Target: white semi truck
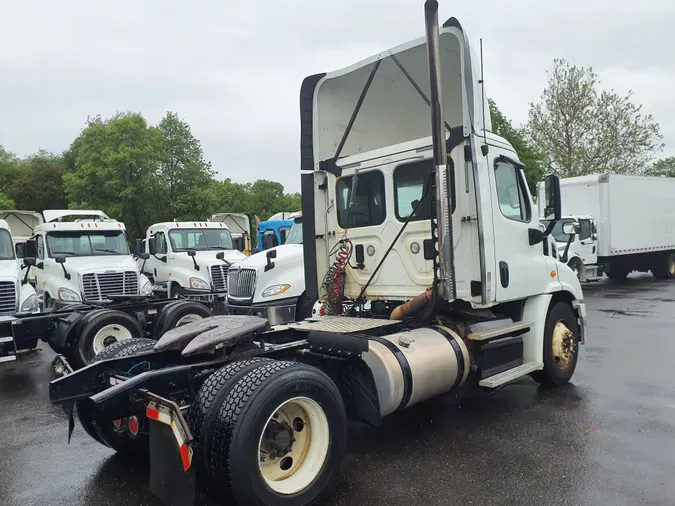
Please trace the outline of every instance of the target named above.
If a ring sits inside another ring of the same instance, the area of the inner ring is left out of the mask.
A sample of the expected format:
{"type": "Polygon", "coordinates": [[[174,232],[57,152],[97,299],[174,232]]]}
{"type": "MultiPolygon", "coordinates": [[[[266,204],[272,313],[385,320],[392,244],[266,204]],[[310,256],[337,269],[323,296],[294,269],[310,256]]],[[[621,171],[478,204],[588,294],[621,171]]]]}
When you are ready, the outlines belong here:
{"type": "Polygon", "coordinates": [[[155,292],[164,294],[167,298],[192,298],[211,301],[220,300],[224,304],[227,293],[228,270],[232,263],[246,258],[245,254],[236,249],[229,229],[224,221],[185,221],[181,222],[165,222],[152,225],[147,231],[144,247],[150,258],[137,260],[143,270],[152,280],[155,292]]]}
{"type": "Polygon", "coordinates": [[[309,299],[305,292],[305,281],[303,255],[303,239],[302,216],[294,218],[294,222],[286,236],[286,243],[252,255],[232,265],[228,273],[228,285],[227,310],[228,314],[261,316],[267,318],[272,325],[280,324],[303,319],[312,315],[312,307],[316,300],[309,299]]]}
{"type": "Polygon", "coordinates": [[[140,273],[130,252],[126,237],[124,224],[108,217],[104,212],[96,210],[44,210],[44,223],[35,226],[36,259],[35,274],[36,291],[46,310],[53,310],[71,304],[105,300],[111,297],[147,295],[152,293],[152,286],[148,278],[140,273]]]}
{"type": "MultiPolygon", "coordinates": [[[[552,227],[561,257],[579,276],[582,281],[598,279],[604,273],[612,279],[623,279],[632,271],[652,272],[655,277],[662,279],[675,278],[675,178],[652,177],[612,174],[596,174],[560,180],[563,217],[552,227]]],[[[545,194],[544,183],[538,183],[539,214],[545,224],[549,223],[541,198],[545,194]]]]}
{"type": "MultiPolygon", "coordinates": [[[[312,75],[304,80],[300,92],[303,244],[306,292],[323,302],[322,317],[271,327],[265,318],[227,314],[169,330],[158,342],[124,343],[99,355],[102,360],[50,383],[51,402],[74,407],[84,428],[95,439],[119,452],[150,454],[151,491],[172,504],[194,504],[196,472],[221,504],[316,505],[337,481],[346,450],[348,416],[378,426],[384,416],[457,389],[489,391],[529,374],[544,385],[563,385],[573,377],[585,331],[586,314],[581,285],[570,269],[551,256],[550,241],[541,227],[517,154],[508,142],[492,133],[481,74],[460,23],[452,17],[438,30],[437,1],[425,1],[427,36],[388,50],[339,71],[312,75]]],[[[558,177],[550,175],[545,199],[551,215],[561,218],[558,177]]]]}

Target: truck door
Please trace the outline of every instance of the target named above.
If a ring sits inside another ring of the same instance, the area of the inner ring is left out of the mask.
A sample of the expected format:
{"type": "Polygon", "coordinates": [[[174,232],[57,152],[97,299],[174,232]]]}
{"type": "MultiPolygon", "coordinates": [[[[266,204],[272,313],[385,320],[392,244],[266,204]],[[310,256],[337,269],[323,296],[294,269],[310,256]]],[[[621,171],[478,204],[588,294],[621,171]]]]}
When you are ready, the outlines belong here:
{"type": "Polygon", "coordinates": [[[525,179],[522,165],[514,159],[516,155],[490,145],[491,164],[488,168],[491,180],[492,208],[495,248],[495,275],[492,282],[496,288],[496,302],[525,298],[533,294],[541,293],[550,280],[550,274],[543,255],[541,244],[529,245],[529,229],[539,229],[539,223],[525,179]]]}
{"type": "Polygon", "coordinates": [[[155,255],[151,255],[146,264],[146,270],[153,278],[154,283],[162,286],[166,286],[169,278],[168,274],[170,270],[170,261],[168,257],[168,242],[165,231],[161,230],[150,231],[149,237],[154,238],[156,251],[155,255]],[[162,260],[164,258],[166,262],[162,260]]]}
{"type": "Polygon", "coordinates": [[[45,284],[45,273],[44,268],[45,250],[44,239],[42,235],[35,236],[37,254],[36,263],[42,263],[44,267],[40,269],[34,266],[32,267],[34,275],[36,293],[40,295],[44,294],[45,284]]]}
{"type": "Polygon", "coordinates": [[[593,231],[594,227],[594,220],[588,219],[579,219],[580,231],[577,238],[577,250],[584,264],[587,265],[595,264],[597,261],[597,246],[593,231]]]}

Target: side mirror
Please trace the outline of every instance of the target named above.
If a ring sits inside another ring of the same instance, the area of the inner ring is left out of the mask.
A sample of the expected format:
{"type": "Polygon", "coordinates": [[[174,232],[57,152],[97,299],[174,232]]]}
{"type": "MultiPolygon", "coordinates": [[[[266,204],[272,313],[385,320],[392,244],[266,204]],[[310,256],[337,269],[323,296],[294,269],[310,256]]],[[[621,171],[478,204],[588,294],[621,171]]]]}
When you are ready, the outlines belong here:
{"type": "Polygon", "coordinates": [[[266,256],[268,259],[272,259],[277,257],[277,253],[275,249],[272,249],[267,252],[266,256]]]}
{"type": "Polygon", "coordinates": [[[66,257],[64,256],[55,256],[54,259],[56,263],[60,264],[64,264],[66,261],[66,257]]]}
{"type": "Polygon", "coordinates": [[[24,245],[23,249],[24,257],[37,257],[37,241],[34,239],[28,239],[23,243],[24,245]]]}
{"type": "Polygon", "coordinates": [[[221,251],[216,254],[216,259],[220,260],[224,260],[224,252],[221,251]]]}
{"type": "Polygon", "coordinates": [[[157,254],[156,245],[156,239],[153,237],[151,237],[147,239],[148,250],[150,255],[155,255],[157,254]]]}
{"type": "Polygon", "coordinates": [[[553,174],[546,177],[545,180],[545,209],[544,213],[546,218],[550,219],[551,215],[555,221],[560,220],[562,215],[561,195],[560,186],[560,180],[558,176],[553,174]]]}
{"type": "Polygon", "coordinates": [[[266,253],[267,263],[264,268],[264,272],[266,272],[274,268],[276,264],[271,260],[277,257],[277,253],[276,250],[272,249],[273,250],[270,250],[266,253]]]}
{"type": "Polygon", "coordinates": [[[16,257],[19,258],[24,258],[25,256],[25,242],[19,242],[15,244],[15,249],[16,257]]]}
{"type": "Polygon", "coordinates": [[[27,267],[36,265],[36,258],[34,257],[24,257],[23,260],[23,265],[27,267]]]}
{"type": "Polygon", "coordinates": [[[576,235],[578,232],[577,228],[573,222],[568,222],[563,224],[562,229],[563,233],[567,235],[576,235]]]}
{"type": "Polygon", "coordinates": [[[187,251],[187,255],[191,257],[194,257],[196,254],[196,250],[192,249],[188,249],[187,251]]]}
{"type": "Polygon", "coordinates": [[[133,252],[135,256],[140,257],[143,252],[143,240],[141,239],[136,239],[134,243],[134,248],[133,252]]]}

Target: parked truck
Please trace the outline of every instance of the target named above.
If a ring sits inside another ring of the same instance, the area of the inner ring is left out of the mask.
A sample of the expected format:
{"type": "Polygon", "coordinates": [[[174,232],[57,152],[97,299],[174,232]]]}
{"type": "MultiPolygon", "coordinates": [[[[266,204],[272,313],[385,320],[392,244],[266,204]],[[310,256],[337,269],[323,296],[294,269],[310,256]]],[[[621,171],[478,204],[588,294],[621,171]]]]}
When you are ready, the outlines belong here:
{"type": "MultiPolygon", "coordinates": [[[[597,174],[563,179],[560,183],[563,215],[552,230],[564,261],[577,273],[582,281],[596,280],[604,273],[611,279],[623,279],[632,271],[651,272],[657,279],[675,278],[675,178],[652,177],[612,174],[597,174]]],[[[539,203],[539,214],[545,224],[549,224],[543,205],[539,203]]],[[[544,191],[544,183],[538,183],[539,201],[544,191]]]]}
{"type": "Polygon", "coordinates": [[[191,221],[182,222],[165,222],[152,225],[147,231],[144,247],[150,258],[138,260],[144,273],[152,280],[154,292],[168,298],[191,298],[213,302],[221,301],[224,306],[227,293],[227,275],[231,263],[246,258],[244,254],[235,248],[231,233],[225,222],[191,221]]]}
{"type": "Polygon", "coordinates": [[[22,269],[28,269],[28,280],[31,284],[35,285],[35,266],[25,266],[23,262],[25,241],[34,235],[36,227],[44,222],[42,214],[34,211],[22,210],[4,210],[0,212],[0,219],[5,220],[9,227],[14,245],[17,261],[22,269]]]}
{"type": "MultiPolygon", "coordinates": [[[[197,472],[217,501],[230,504],[315,504],[336,484],[345,453],[348,416],[378,426],[383,417],[447,392],[493,390],[524,375],[551,386],[566,384],[573,375],[585,333],[585,307],[579,280],[547,251],[549,229],[542,230],[516,151],[506,140],[492,133],[481,74],[460,23],[452,17],[438,30],[437,1],[425,1],[427,36],[388,50],[339,71],[306,77],[300,91],[303,233],[306,290],[318,299],[323,286],[324,316],[270,328],[267,319],[246,315],[213,317],[169,331],[156,342],[123,343],[100,354],[98,362],[50,383],[50,400],[65,407],[94,439],[122,453],[150,454],[150,490],[171,504],[193,504],[197,472]]],[[[558,177],[549,176],[545,198],[550,216],[561,217],[558,177]]]]}
{"type": "Polygon", "coordinates": [[[227,308],[228,314],[261,316],[269,320],[270,324],[275,325],[304,319],[312,315],[312,310],[316,300],[311,300],[305,292],[305,284],[303,254],[303,238],[302,217],[298,216],[294,220],[284,244],[262,251],[233,264],[228,271],[228,285],[227,308]]]}
{"type": "Polygon", "coordinates": [[[271,216],[268,220],[258,223],[258,251],[268,250],[269,249],[285,243],[288,234],[292,226],[294,218],[302,214],[300,212],[281,212],[271,216]]]}
{"type": "Polygon", "coordinates": [[[222,221],[231,233],[234,249],[241,251],[244,255],[249,256],[253,253],[254,247],[252,235],[253,227],[253,223],[259,224],[259,220],[257,216],[253,216],[241,213],[216,213],[210,217],[208,221],[217,223],[222,221]]]}
{"type": "Polygon", "coordinates": [[[101,301],[113,296],[151,295],[152,286],[148,278],[140,273],[132,256],[127,241],[124,224],[108,217],[104,212],[97,210],[44,210],[44,222],[35,227],[36,256],[35,273],[36,290],[45,310],[53,310],[59,307],[75,303],[101,301]]]}

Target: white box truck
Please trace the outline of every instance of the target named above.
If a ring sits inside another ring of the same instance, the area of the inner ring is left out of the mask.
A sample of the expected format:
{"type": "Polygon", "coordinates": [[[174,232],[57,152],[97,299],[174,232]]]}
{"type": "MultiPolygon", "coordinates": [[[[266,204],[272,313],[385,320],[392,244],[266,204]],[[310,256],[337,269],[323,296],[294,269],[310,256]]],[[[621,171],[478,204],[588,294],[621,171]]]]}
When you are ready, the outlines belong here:
{"type": "MultiPolygon", "coordinates": [[[[596,174],[585,176],[561,179],[562,218],[553,228],[552,234],[557,241],[561,257],[574,270],[578,272],[582,280],[588,280],[604,273],[612,279],[623,279],[632,271],[652,272],[656,278],[675,278],[675,178],[652,177],[612,174],[596,174]]],[[[539,183],[538,188],[539,213],[545,225],[549,223],[544,207],[545,183],[539,183]]]]}

